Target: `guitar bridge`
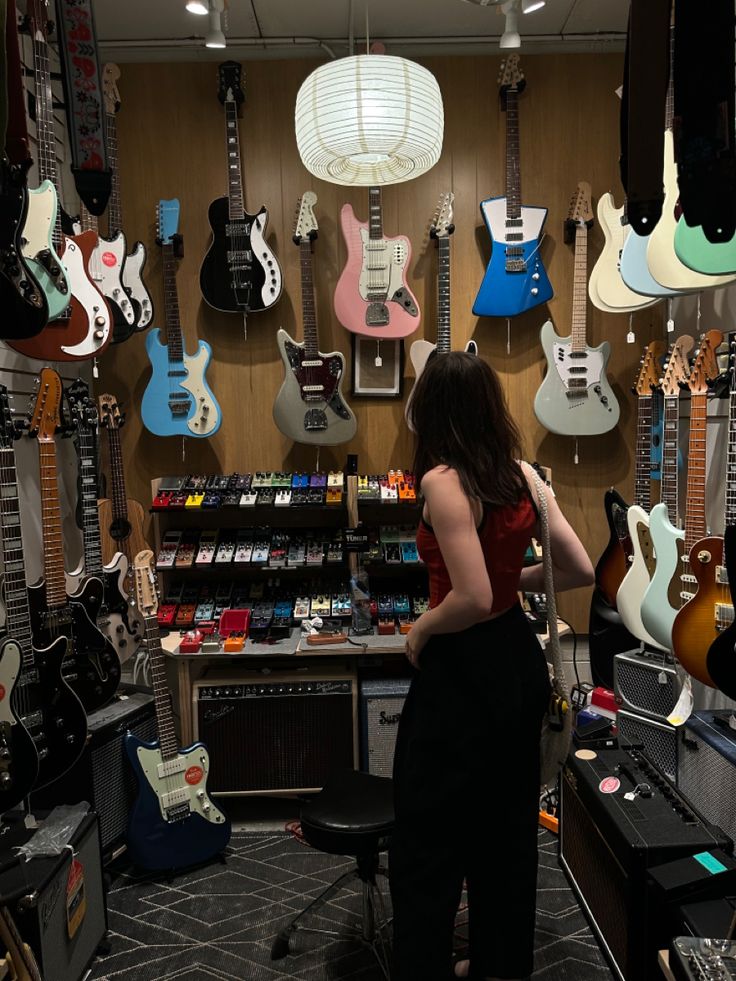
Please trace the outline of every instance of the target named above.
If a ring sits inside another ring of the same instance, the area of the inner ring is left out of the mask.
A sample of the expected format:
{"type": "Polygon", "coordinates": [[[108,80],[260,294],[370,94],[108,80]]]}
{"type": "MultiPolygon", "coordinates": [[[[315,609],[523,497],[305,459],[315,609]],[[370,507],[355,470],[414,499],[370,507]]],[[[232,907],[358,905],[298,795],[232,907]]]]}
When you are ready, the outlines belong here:
{"type": "Polygon", "coordinates": [[[189,802],[188,802],[169,808],[165,808],[165,815],[168,823],[177,823],[189,817],[191,813],[191,808],[189,802]]]}
{"type": "Polygon", "coordinates": [[[382,327],[388,325],[390,317],[387,305],[382,302],[370,302],[367,307],[365,321],[367,327],[382,327]]]}
{"type": "Polygon", "coordinates": [[[327,416],[324,409],[312,408],[305,413],[304,420],[304,427],[306,432],[322,432],[327,430],[328,426],[327,416]]]}

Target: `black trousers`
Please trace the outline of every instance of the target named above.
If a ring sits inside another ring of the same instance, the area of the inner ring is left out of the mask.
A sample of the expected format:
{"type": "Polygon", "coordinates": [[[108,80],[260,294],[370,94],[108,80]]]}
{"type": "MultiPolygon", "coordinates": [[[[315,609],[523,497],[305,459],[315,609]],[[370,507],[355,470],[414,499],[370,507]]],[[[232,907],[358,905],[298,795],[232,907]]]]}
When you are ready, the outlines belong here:
{"type": "Polygon", "coordinates": [[[461,632],[432,638],[420,656],[420,670],[414,676],[400,721],[394,765],[396,825],[390,851],[389,870],[394,919],[394,981],[446,981],[450,977],[454,922],[465,878],[468,887],[470,952],[472,977],[520,978],[532,973],[536,896],[540,729],[550,690],[545,657],[520,607],[516,606],[496,619],[461,632]]]}

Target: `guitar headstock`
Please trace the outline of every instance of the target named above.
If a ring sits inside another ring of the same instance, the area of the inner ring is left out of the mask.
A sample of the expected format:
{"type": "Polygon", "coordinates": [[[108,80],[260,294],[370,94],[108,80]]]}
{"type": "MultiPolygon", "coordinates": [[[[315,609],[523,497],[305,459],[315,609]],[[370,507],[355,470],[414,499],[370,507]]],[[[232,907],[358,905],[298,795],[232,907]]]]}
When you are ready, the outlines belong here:
{"type": "Polygon", "coordinates": [[[10,404],[10,399],[6,385],[0,385],[0,448],[5,449],[11,449],[18,431],[18,427],[13,419],[10,404]]]}
{"type": "Polygon", "coordinates": [[[121,428],[125,421],[125,417],[117,401],[113,395],[109,394],[104,394],[99,397],[99,419],[100,425],[109,430],[113,430],[121,428]]]}
{"type": "Polygon", "coordinates": [[[572,196],[567,217],[567,221],[576,225],[583,225],[590,226],[593,221],[591,184],[586,181],[579,181],[576,190],[572,196]]]}
{"type": "Polygon", "coordinates": [[[55,434],[61,425],[61,419],[60,410],[63,388],[60,376],[56,371],[48,367],[44,367],[41,371],[38,383],[38,390],[33,403],[30,420],[30,433],[36,437],[41,442],[53,442],[55,434]]]}
{"type": "Polygon", "coordinates": [[[218,98],[221,103],[232,101],[239,107],[244,101],[245,96],[242,87],[242,67],[240,63],[233,61],[225,61],[218,66],[218,98]]]}
{"type": "Polygon", "coordinates": [[[694,339],[689,335],[682,335],[673,343],[665,370],[661,386],[665,397],[678,397],[682,387],[687,384],[690,371],[689,355],[695,345],[694,339]]]}
{"type": "Polygon", "coordinates": [[[312,191],[306,191],[300,199],[297,208],[293,240],[297,245],[307,240],[312,241],[318,237],[318,225],[314,211],[314,207],[317,201],[317,195],[312,191]]]}
{"type": "Polygon", "coordinates": [[[703,335],[688,382],[688,386],[692,395],[703,395],[708,393],[708,382],[716,378],[719,373],[716,352],[723,340],[723,333],[714,329],[703,335]]]}
{"type": "Polygon", "coordinates": [[[66,391],[66,395],[74,429],[78,432],[85,431],[97,432],[98,417],[97,410],[94,400],[90,395],[88,385],[81,379],[76,379],[66,391]]]}
{"type": "Polygon", "coordinates": [[[102,79],[105,110],[107,114],[113,115],[117,113],[120,107],[121,101],[117,83],[121,73],[120,69],[117,64],[111,63],[106,63],[103,67],[102,79]]]}
{"type": "Polygon", "coordinates": [[[180,203],[178,199],[163,200],[163,199],[159,201],[157,209],[158,242],[162,245],[168,245],[173,244],[173,239],[176,235],[178,231],[179,218],[180,212],[180,203]]]}
{"type": "Polygon", "coordinates": [[[430,230],[430,237],[434,239],[450,236],[454,231],[456,226],[452,223],[453,215],[454,192],[447,192],[440,195],[438,203],[430,230]]]}
{"type": "Polygon", "coordinates": [[[666,349],[664,342],[660,341],[653,341],[647,347],[642,356],[638,378],[635,387],[636,394],[640,397],[651,395],[653,389],[658,385],[660,376],[660,360],[666,349]]]}
{"type": "Polygon", "coordinates": [[[136,603],[141,614],[146,618],[156,616],[158,609],[159,603],[153,553],[149,548],[136,554],[133,564],[133,572],[136,603]]]}
{"type": "Polygon", "coordinates": [[[519,66],[520,56],[518,53],[511,53],[501,63],[497,82],[499,86],[499,93],[503,100],[506,94],[509,90],[515,91],[519,93],[524,90],[526,83],[525,77],[523,72],[519,66]]]}

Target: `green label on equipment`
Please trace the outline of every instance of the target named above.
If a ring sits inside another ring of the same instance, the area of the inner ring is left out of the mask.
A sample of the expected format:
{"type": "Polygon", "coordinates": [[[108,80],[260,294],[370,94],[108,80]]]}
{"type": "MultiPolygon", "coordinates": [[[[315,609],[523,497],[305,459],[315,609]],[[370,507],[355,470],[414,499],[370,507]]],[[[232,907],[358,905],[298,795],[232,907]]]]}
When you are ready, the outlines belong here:
{"type": "Polygon", "coordinates": [[[695,855],[692,857],[698,862],[707,870],[712,874],[715,874],[727,871],[726,867],[709,852],[703,852],[695,855]]]}

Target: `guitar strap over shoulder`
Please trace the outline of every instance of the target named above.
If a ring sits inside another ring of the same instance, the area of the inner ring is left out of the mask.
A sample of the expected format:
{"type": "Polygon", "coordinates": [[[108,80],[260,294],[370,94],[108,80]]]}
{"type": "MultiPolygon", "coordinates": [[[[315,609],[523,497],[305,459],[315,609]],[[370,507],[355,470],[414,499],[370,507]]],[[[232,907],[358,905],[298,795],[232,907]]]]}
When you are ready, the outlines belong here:
{"type": "Polygon", "coordinates": [[[674,95],[674,114],[673,129],[681,206],[684,219],[689,226],[702,226],[706,238],[713,243],[728,241],[736,234],[736,157],[734,116],[735,110],[734,6],[732,0],[710,0],[705,11],[700,0],[675,0],[674,95]]]}
{"type": "Polygon", "coordinates": [[[648,235],[655,227],[661,215],[664,196],[663,177],[664,136],[666,97],[669,75],[669,37],[671,0],[631,0],[626,52],[621,117],[621,175],[627,198],[627,216],[632,227],[639,235],[648,235]]]}
{"type": "Polygon", "coordinates": [[[73,160],[72,171],[80,198],[92,215],[99,216],[104,212],[111,192],[111,175],[107,162],[104,126],[105,112],[93,14],[91,0],[57,0],[58,27],[57,32],[62,60],[68,128],[70,134],[73,160]]]}

